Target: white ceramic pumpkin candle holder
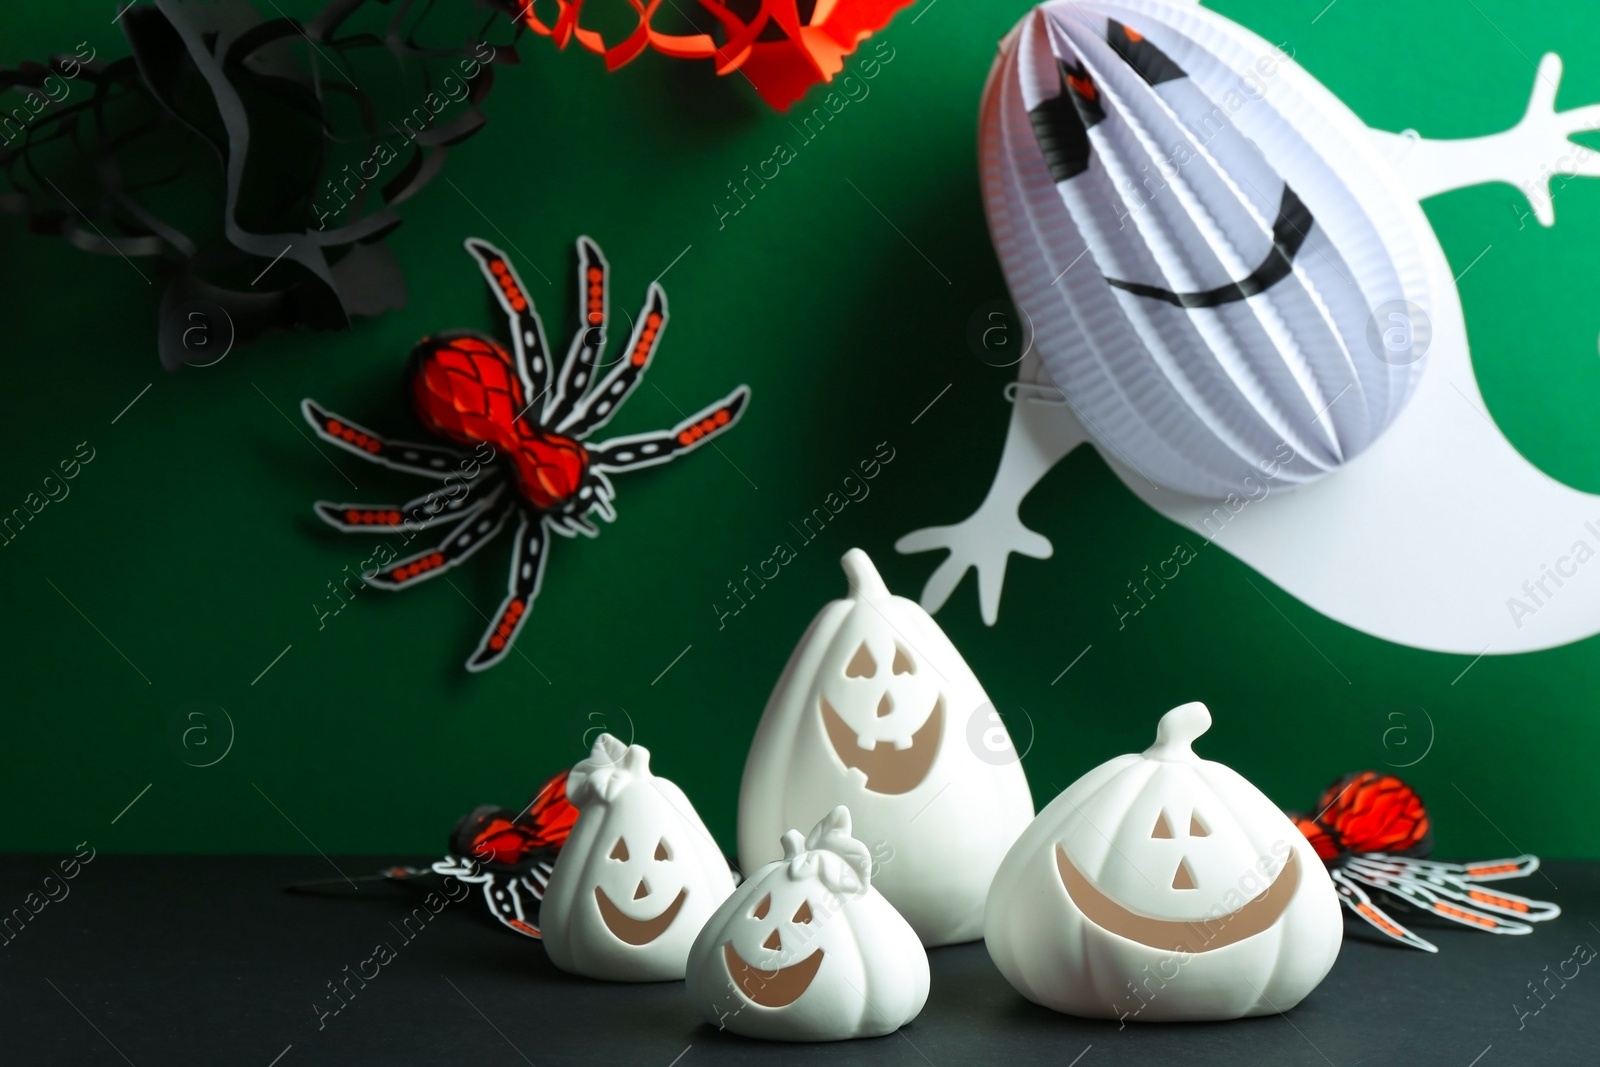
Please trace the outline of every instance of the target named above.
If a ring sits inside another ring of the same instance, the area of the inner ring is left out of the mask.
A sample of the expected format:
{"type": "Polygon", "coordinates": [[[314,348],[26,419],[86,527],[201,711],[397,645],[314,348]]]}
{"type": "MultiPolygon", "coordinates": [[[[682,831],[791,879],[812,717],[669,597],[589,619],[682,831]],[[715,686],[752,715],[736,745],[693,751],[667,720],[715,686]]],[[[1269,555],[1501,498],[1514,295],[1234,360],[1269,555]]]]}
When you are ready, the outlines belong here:
{"type": "Polygon", "coordinates": [[[682,980],[690,947],[706,919],[734,888],[733,878],[725,858],[681,789],[649,771],[649,752],[641,745],[628,746],[608,733],[597,738],[590,756],[574,766],[567,781],[567,794],[580,813],[553,869],[541,907],[543,942],[552,961],[562,970],[590,977],[621,981],[682,980]]]}
{"type": "Polygon", "coordinates": [[[866,553],[852,548],[842,559],[851,595],[826,605],[802,638],[769,699],[747,759],[740,794],[738,832],[741,866],[749,871],[778,858],[777,842],[787,827],[810,825],[840,803],[850,808],[858,835],[880,852],[875,884],[929,947],[977,939],[982,933],[983,905],[990,881],[1007,849],[1033,817],[1032,797],[1013,743],[976,677],[937,623],[915,602],[891,595],[866,553]]]}
{"type": "Polygon", "coordinates": [[[1208,710],[1196,701],[1164,715],[1153,747],[1106,762],[1072,784],[1043,810],[1004,858],[987,900],[985,935],[988,951],[1004,977],[1030,1001],[1077,1016],[1145,1021],[1212,1020],[1276,1013],[1297,1005],[1329,972],[1342,942],[1340,902],[1324,867],[1301,832],[1258,790],[1231,768],[1196,757],[1190,746],[1212,723],[1208,710]]]}
{"type": "Polygon", "coordinates": [[[843,805],[826,814],[805,839],[792,829],[781,835],[782,856],[754,873],[716,911],[695,941],[688,960],[687,989],[696,1007],[709,1023],[749,1037],[795,1041],[827,1041],[889,1034],[918,1016],[929,993],[930,975],[926,954],[914,930],[872,884],[872,856],[866,845],[852,835],[850,812],[843,805]]]}

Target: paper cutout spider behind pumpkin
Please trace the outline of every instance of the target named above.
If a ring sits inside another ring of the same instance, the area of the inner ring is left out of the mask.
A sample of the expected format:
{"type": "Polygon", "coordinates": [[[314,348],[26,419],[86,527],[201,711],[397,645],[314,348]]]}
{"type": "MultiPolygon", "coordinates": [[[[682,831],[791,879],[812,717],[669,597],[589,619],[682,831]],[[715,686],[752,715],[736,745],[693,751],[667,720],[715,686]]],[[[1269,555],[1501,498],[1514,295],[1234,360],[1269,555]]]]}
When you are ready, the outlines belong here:
{"type": "Polygon", "coordinates": [[[509,651],[540,589],[550,534],[597,536],[591,513],[613,522],[615,490],[608,475],[663,463],[704,444],[736,423],[750,395],[745,385],[668,430],[613,438],[591,446],[586,439],[606,424],[639,383],[669,318],[665,293],[654,281],[621,358],[597,381],[609,309],[606,259],[592,239],[578,238],[579,330],[559,367],[550,355],[543,328],[527,290],[505,255],[482,239],[464,241],[510,324],[511,349],[475,330],[453,330],[427,336],[414,347],[406,370],[416,413],[423,426],[448,441],[490,451],[487,463],[447,446],[388,440],[306,399],[301,404],[305,417],[320,437],[369,461],[433,479],[458,479],[453,490],[436,490],[400,505],[316,503],[318,516],[342,532],[387,533],[449,527],[440,543],[362,576],[371,586],[391,590],[407,587],[456,567],[492,539],[515,511],[518,522],[507,593],[466,667],[479,672],[499,662],[509,651]]]}

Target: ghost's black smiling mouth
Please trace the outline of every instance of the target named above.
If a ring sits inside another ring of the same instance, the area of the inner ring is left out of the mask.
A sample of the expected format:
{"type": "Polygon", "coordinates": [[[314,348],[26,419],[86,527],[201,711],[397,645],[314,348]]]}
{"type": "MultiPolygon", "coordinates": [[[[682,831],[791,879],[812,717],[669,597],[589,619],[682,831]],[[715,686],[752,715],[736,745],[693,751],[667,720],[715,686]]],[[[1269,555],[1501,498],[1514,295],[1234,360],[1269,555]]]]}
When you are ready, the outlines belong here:
{"type": "Polygon", "coordinates": [[[645,920],[635,919],[622,912],[612,901],[602,888],[596,886],[594,892],[597,905],[603,921],[610,932],[620,940],[630,945],[643,946],[656,940],[673,922],[686,900],[687,888],[681,889],[670,905],[656,917],[645,920]]]}
{"type": "Polygon", "coordinates": [[[1157,919],[1134,912],[1105,894],[1079,871],[1060,843],[1056,844],[1056,864],[1063,884],[1074,906],[1096,926],[1132,941],[1159,950],[1199,953],[1225,947],[1268,930],[1280,920],[1296,892],[1300,875],[1298,854],[1291,851],[1281,871],[1265,890],[1230,913],[1189,921],[1157,919]]]}
{"type": "Polygon", "coordinates": [[[897,749],[891,741],[878,741],[872,749],[862,749],[854,732],[824,697],[820,703],[821,716],[830,744],[845,767],[858,769],[866,775],[865,787],[872,792],[894,795],[910,792],[925,780],[939,749],[942,733],[943,699],[937,699],[924,724],[913,734],[909,748],[897,749]]]}

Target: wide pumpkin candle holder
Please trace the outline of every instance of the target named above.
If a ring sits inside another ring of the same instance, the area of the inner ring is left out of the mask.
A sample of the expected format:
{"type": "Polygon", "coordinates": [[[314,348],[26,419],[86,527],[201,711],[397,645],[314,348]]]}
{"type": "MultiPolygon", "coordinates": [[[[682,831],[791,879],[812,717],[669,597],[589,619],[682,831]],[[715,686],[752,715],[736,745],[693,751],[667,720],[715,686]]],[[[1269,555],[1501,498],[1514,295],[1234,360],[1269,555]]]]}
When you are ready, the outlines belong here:
{"type": "Polygon", "coordinates": [[[1162,717],[1155,744],[1141,754],[1128,754],[1104,763],[1074,782],[1043,810],[1009,851],[994,880],[986,907],[985,938],[990,955],[1006,979],[1031,1001],[1074,1016],[1143,1021],[1217,1020],[1277,1013],[1297,1005],[1330,971],[1342,943],[1343,923],[1338,897],[1323,864],[1304,836],[1268,798],[1230,767],[1197,757],[1190,745],[1212,725],[1206,705],[1193,701],[1162,717]]]}

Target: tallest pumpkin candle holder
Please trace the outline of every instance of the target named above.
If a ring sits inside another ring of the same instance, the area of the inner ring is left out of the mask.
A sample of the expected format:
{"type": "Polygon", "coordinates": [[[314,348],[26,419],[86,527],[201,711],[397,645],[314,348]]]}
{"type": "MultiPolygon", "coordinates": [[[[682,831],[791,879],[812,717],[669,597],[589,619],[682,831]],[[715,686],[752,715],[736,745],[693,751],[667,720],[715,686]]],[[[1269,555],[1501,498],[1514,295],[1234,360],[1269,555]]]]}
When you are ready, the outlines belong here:
{"type": "Polygon", "coordinates": [[[851,594],[824,607],[798,645],[769,699],[746,762],[740,796],[738,832],[741,864],[748,872],[780,858],[777,842],[790,827],[813,825],[839,804],[849,807],[857,835],[872,848],[877,865],[872,881],[929,947],[974,940],[981,936],[984,899],[1005,851],[1033,817],[1032,798],[1017,753],[983,687],[946,635],[920,605],[890,593],[866,553],[853,548],[842,559],[851,594]]]}

